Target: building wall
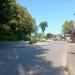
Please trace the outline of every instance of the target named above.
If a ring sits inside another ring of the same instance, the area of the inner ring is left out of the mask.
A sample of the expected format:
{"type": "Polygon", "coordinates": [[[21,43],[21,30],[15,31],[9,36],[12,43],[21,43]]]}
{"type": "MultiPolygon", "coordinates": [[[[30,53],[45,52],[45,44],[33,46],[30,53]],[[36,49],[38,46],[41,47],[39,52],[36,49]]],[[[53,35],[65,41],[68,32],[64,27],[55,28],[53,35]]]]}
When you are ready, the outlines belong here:
{"type": "Polygon", "coordinates": [[[70,34],[70,39],[75,42],[75,34],[70,33],[72,34],[70,34]]]}

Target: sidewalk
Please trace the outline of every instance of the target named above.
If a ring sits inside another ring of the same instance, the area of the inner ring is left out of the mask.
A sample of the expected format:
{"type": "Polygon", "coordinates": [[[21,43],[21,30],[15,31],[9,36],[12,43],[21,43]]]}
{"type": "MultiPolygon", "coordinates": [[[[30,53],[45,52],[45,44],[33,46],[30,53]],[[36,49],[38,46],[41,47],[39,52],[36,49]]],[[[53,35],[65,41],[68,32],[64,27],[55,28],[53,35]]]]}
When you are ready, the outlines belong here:
{"type": "Polygon", "coordinates": [[[40,45],[40,46],[44,45],[48,45],[50,43],[48,42],[39,42],[32,45],[40,45]]]}
{"type": "Polygon", "coordinates": [[[68,50],[67,54],[68,52],[67,57],[67,64],[68,70],[70,75],[75,75],[75,43],[68,43],[68,50]]]}

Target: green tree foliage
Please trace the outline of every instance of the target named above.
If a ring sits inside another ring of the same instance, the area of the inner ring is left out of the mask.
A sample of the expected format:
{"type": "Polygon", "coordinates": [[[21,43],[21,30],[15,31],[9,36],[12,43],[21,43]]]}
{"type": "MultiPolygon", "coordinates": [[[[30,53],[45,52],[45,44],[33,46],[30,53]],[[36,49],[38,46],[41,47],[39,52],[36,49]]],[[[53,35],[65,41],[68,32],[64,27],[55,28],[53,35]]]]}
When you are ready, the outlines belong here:
{"type": "Polygon", "coordinates": [[[46,38],[50,38],[54,35],[51,33],[47,33],[46,36],[46,38]]]}
{"type": "Polygon", "coordinates": [[[35,34],[37,34],[38,28],[38,26],[36,25],[34,25],[33,32],[35,34]]]}
{"type": "Polygon", "coordinates": [[[42,30],[43,33],[48,26],[48,23],[45,21],[43,22],[41,22],[39,26],[42,30]]]}
{"type": "Polygon", "coordinates": [[[18,4],[17,4],[15,0],[0,0],[0,34],[2,35],[6,35],[6,31],[9,35],[8,34],[9,38],[11,34],[12,37],[13,35],[19,37],[19,38],[23,37],[24,34],[24,36],[32,33],[35,29],[35,24],[31,15],[26,8],[23,7],[18,4]]]}
{"type": "Polygon", "coordinates": [[[64,33],[64,34],[69,32],[74,26],[74,22],[71,20],[69,21],[65,21],[62,27],[62,33],[64,33]]]}
{"type": "Polygon", "coordinates": [[[42,33],[38,33],[34,35],[36,38],[42,38],[42,33]]]}
{"type": "Polygon", "coordinates": [[[44,22],[41,22],[39,26],[41,29],[44,37],[44,32],[48,26],[48,24],[45,20],[44,22]]]}
{"type": "Polygon", "coordinates": [[[12,14],[14,9],[13,8],[16,2],[15,0],[0,0],[0,23],[1,25],[4,24],[8,23],[11,18],[12,18],[12,14]]]}
{"type": "Polygon", "coordinates": [[[14,15],[11,21],[10,22],[11,25],[12,20],[15,24],[16,22],[17,28],[17,29],[20,33],[21,31],[25,34],[30,34],[32,32],[33,28],[34,24],[33,26],[33,21],[32,17],[26,8],[21,7],[19,4],[16,4],[14,8],[14,14],[12,15],[14,15]],[[15,21],[15,20],[16,20],[17,21],[15,21]]]}

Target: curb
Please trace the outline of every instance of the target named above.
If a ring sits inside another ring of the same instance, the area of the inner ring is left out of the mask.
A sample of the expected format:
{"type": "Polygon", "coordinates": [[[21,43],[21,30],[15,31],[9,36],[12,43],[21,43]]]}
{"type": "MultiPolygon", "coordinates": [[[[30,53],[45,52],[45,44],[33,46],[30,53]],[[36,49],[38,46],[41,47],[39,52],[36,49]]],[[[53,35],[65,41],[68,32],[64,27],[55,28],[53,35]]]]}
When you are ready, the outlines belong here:
{"type": "Polygon", "coordinates": [[[50,43],[48,42],[40,42],[33,44],[34,45],[46,45],[50,43]]]}
{"type": "MultiPolygon", "coordinates": [[[[67,51],[67,55],[66,66],[68,74],[69,75],[73,75],[72,72],[72,71],[68,62],[69,62],[69,53],[67,51]]],[[[69,47],[69,44],[67,44],[67,47],[69,47]]],[[[66,49],[69,50],[69,48],[66,49]]]]}
{"type": "Polygon", "coordinates": [[[67,74],[65,75],[71,75],[71,74],[68,63],[68,51],[67,50],[69,50],[68,46],[69,47],[68,43],[67,42],[66,46],[67,44],[66,49],[66,57],[65,60],[66,58],[66,63],[65,70],[67,74]]]}
{"type": "Polygon", "coordinates": [[[70,69],[68,63],[67,65],[67,69],[68,75],[72,75],[72,73],[70,69]]]}

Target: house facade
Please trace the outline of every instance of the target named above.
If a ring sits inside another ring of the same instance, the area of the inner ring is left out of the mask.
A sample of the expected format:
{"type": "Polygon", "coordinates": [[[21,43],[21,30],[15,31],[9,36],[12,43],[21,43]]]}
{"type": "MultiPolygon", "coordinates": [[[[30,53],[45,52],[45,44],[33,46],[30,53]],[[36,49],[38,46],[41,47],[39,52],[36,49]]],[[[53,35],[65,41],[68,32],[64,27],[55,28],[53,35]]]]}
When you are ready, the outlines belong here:
{"type": "Polygon", "coordinates": [[[75,28],[73,29],[69,32],[71,42],[75,42],[75,28]]]}

